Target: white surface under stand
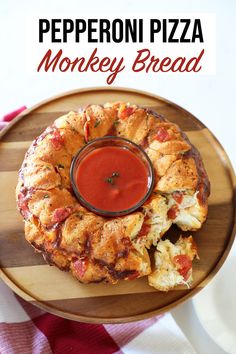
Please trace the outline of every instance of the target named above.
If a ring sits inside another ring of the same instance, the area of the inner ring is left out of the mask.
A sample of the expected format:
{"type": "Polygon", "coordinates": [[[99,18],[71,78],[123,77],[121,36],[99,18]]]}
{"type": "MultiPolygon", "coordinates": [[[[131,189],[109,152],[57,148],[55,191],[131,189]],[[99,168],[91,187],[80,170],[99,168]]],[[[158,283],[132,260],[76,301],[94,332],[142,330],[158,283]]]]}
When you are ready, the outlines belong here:
{"type": "Polygon", "coordinates": [[[172,310],[171,312],[176,322],[179,326],[196,351],[197,354],[225,354],[227,353],[214,342],[203,327],[200,322],[198,318],[194,309],[193,302],[191,299],[183,304],[172,310]]]}
{"type": "Polygon", "coordinates": [[[236,255],[236,243],[235,241],[228,257],[220,270],[211,282],[198,294],[192,299],[184,303],[171,311],[174,318],[184,333],[191,343],[198,354],[226,354],[224,353],[236,354],[236,279],[235,275],[236,255]]]}

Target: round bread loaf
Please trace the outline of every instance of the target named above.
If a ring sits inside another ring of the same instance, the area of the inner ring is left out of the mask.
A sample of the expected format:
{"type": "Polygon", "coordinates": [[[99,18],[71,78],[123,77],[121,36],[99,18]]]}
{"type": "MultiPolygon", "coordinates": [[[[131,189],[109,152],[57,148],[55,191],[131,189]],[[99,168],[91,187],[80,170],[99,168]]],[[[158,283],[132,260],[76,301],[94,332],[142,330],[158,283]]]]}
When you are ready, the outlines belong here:
{"type": "Polygon", "coordinates": [[[34,141],[28,150],[20,170],[16,194],[18,208],[25,221],[25,237],[37,251],[41,252],[47,262],[56,266],[63,270],[70,270],[77,279],[84,283],[105,281],[115,284],[120,279],[130,280],[152,273],[148,251],[152,245],[156,245],[172,224],[176,224],[183,231],[193,231],[199,229],[206,218],[208,209],[207,199],[209,195],[209,182],[199,153],[178,126],[170,122],[152,110],[121,102],[102,105],[90,105],[77,112],[71,112],[59,118],[38,137],[34,141]],[[115,218],[105,218],[92,213],[80,205],[73,192],[70,180],[70,167],[73,156],[90,140],[108,135],[112,135],[126,138],[141,146],[145,150],[152,162],[156,173],[155,186],[151,196],[140,209],[126,216],[115,218]]]}

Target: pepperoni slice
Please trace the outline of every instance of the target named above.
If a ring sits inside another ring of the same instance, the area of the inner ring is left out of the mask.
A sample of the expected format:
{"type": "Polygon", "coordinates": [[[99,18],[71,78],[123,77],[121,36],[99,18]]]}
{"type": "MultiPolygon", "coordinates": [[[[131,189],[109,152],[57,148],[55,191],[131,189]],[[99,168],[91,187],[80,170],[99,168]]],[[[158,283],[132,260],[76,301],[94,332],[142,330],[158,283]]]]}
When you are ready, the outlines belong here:
{"type": "Polygon", "coordinates": [[[72,212],[72,209],[69,207],[65,207],[67,208],[59,208],[55,209],[55,210],[52,217],[52,222],[55,223],[61,222],[65,220],[72,212]]]}
{"type": "Polygon", "coordinates": [[[138,235],[140,237],[146,236],[149,232],[150,230],[150,225],[149,225],[144,222],[145,223],[143,223],[138,235]]]}
{"type": "Polygon", "coordinates": [[[50,139],[51,143],[52,141],[53,147],[56,149],[54,150],[59,150],[63,145],[64,144],[64,140],[63,138],[58,130],[55,130],[52,135],[50,139]]]}
{"type": "Polygon", "coordinates": [[[169,218],[170,219],[175,219],[177,216],[179,212],[179,208],[177,204],[175,204],[168,210],[167,215],[169,218]]]}
{"type": "Polygon", "coordinates": [[[132,280],[138,278],[139,274],[139,272],[137,271],[133,271],[132,274],[131,274],[125,278],[128,280],[132,280]]]}
{"type": "Polygon", "coordinates": [[[124,120],[125,119],[132,114],[134,114],[132,113],[136,110],[135,109],[134,107],[126,107],[125,109],[120,112],[120,119],[124,120]]]}
{"type": "Polygon", "coordinates": [[[177,203],[180,204],[182,203],[184,194],[185,193],[177,191],[173,193],[172,196],[177,203]]]}
{"type": "Polygon", "coordinates": [[[189,256],[187,255],[178,255],[174,257],[173,260],[177,267],[179,274],[183,277],[185,281],[189,278],[189,274],[192,267],[192,262],[189,256]]]}
{"type": "Polygon", "coordinates": [[[83,258],[76,260],[74,263],[74,269],[76,274],[78,274],[78,276],[80,279],[83,278],[88,268],[88,263],[89,263],[87,258],[83,258]]]}
{"type": "Polygon", "coordinates": [[[171,139],[171,137],[167,130],[163,127],[160,127],[158,130],[156,135],[155,138],[157,140],[160,142],[165,142],[171,139]]]}

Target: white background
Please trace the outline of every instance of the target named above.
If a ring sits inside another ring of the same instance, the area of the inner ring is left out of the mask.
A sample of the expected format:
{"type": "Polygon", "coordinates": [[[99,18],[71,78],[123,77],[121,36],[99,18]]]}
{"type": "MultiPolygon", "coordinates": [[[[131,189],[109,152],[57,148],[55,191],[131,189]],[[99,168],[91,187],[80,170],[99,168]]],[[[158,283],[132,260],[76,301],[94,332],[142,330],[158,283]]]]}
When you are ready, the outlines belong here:
{"type": "MultiPolygon", "coordinates": [[[[236,125],[235,121],[236,77],[236,47],[235,32],[236,2],[228,0],[211,0],[207,1],[181,0],[156,1],[148,0],[89,1],[71,0],[46,0],[34,1],[0,0],[0,41],[1,45],[0,68],[0,99],[0,116],[23,105],[30,106],[46,98],[68,90],[85,87],[105,85],[104,75],[80,75],[47,75],[33,74],[28,67],[30,49],[28,45],[28,31],[34,31],[33,27],[29,30],[28,25],[30,18],[38,16],[42,13],[52,17],[56,14],[63,18],[64,14],[73,13],[75,17],[82,17],[84,12],[94,17],[98,16],[115,15],[121,12],[125,18],[132,17],[134,13],[141,17],[152,14],[158,18],[158,13],[188,13],[207,12],[216,14],[217,31],[216,52],[216,75],[185,75],[169,76],[155,74],[147,77],[143,75],[118,75],[115,85],[134,88],[148,91],[164,97],[177,103],[191,112],[210,128],[224,147],[230,158],[232,163],[236,168],[236,125]]],[[[189,301],[173,312],[180,325],[198,352],[211,354],[223,353],[207,335],[201,326],[193,310],[193,302],[189,301]]]]}

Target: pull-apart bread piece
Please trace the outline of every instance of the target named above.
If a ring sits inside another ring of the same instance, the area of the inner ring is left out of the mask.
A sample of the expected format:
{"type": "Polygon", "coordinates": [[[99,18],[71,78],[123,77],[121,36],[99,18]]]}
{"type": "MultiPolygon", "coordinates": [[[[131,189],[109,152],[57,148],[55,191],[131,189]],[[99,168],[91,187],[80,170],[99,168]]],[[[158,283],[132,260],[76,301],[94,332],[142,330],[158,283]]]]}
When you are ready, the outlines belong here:
{"type": "Polygon", "coordinates": [[[38,137],[34,141],[27,152],[19,173],[16,195],[18,208],[24,219],[26,239],[37,251],[41,252],[47,262],[72,273],[80,282],[86,283],[103,281],[115,284],[121,279],[129,280],[148,275],[150,284],[160,290],[166,291],[180,283],[190,284],[191,272],[185,273],[180,270],[181,260],[189,265],[197,252],[191,238],[181,239],[173,246],[168,240],[162,241],[161,237],[165,234],[173,223],[184,231],[194,231],[201,227],[207,216],[207,200],[209,193],[209,182],[199,153],[179,127],[151,110],[127,103],[118,102],[101,105],[89,105],[77,112],[71,112],[59,118],[38,137]],[[133,213],[119,218],[105,218],[92,213],[80,205],[72,190],[69,171],[72,159],[79,149],[92,140],[107,135],[111,135],[126,138],[141,146],[145,150],[153,164],[156,177],[153,193],[143,206],[133,213]],[[155,254],[156,264],[155,270],[151,269],[149,250],[153,245],[158,248],[155,254]]]}
{"type": "Polygon", "coordinates": [[[157,289],[161,291],[168,291],[176,286],[184,284],[189,287],[191,284],[193,279],[192,274],[192,262],[194,258],[198,258],[197,249],[192,237],[192,236],[185,238],[180,237],[178,241],[174,244],[167,240],[161,240],[158,244],[154,256],[154,260],[155,262],[153,271],[148,277],[149,286],[150,285],[157,289]]]}

